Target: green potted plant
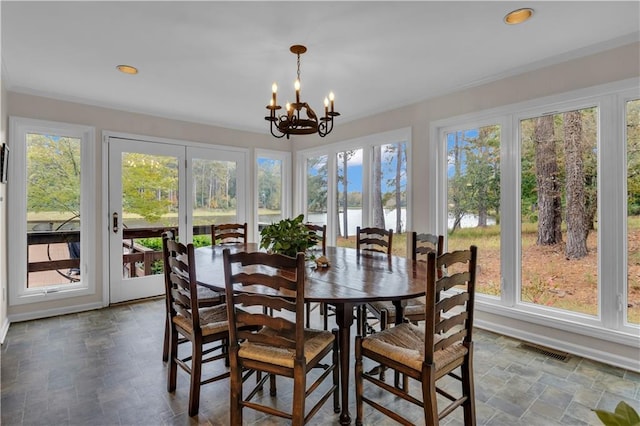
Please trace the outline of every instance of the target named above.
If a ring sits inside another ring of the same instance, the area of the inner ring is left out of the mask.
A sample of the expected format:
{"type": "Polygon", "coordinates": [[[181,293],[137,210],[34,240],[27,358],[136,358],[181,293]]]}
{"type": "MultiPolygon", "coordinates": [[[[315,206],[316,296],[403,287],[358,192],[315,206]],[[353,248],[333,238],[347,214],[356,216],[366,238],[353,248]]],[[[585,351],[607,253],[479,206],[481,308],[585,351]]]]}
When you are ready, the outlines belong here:
{"type": "Polygon", "coordinates": [[[640,417],[634,409],[622,400],[615,408],[614,412],[611,412],[603,410],[593,410],[605,426],[640,426],[640,417]]]}
{"type": "MultiPolygon", "coordinates": [[[[307,250],[317,244],[319,239],[316,233],[308,229],[303,222],[305,216],[301,214],[295,218],[291,219],[284,219],[266,226],[260,232],[261,238],[260,247],[265,249],[269,252],[282,254],[293,257],[299,252],[307,253],[307,250]]],[[[309,255],[307,259],[313,259],[313,255],[309,255]]]]}

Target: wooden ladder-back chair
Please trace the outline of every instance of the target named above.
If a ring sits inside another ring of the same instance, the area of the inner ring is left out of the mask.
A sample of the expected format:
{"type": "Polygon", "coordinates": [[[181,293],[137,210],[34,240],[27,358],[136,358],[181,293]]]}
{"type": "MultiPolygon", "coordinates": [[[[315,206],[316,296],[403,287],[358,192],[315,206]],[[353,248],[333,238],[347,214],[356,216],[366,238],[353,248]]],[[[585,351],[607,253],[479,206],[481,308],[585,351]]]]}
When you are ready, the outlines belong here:
{"type": "MultiPolygon", "coordinates": [[[[411,237],[412,244],[411,255],[413,260],[426,262],[428,253],[435,252],[438,257],[442,254],[443,246],[443,236],[412,232],[411,237]]],[[[380,321],[380,329],[383,330],[395,323],[395,308],[392,302],[385,301],[373,302],[366,305],[367,310],[376,318],[380,321]]],[[[409,321],[416,323],[424,320],[425,314],[425,309],[424,298],[419,298],[415,299],[409,299],[404,309],[404,317],[409,321]]]]}
{"type": "Polygon", "coordinates": [[[355,345],[356,399],[357,412],[356,425],[362,425],[365,403],[398,422],[406,425],[415,423],[368,397],[364,395],[364,381],[369,382],[424,409],[424,424],[432,426],[438,426],[440,420],[462,405],[464,412],[464,425],[476,426],[475,403],[472,362],[473,358],[472,330],[473,326],[477,249],[474,245],[469,250],[449,252],[437,257],[435,252],[428,253],[428,266],[426,288],[426,319],[424,328],[411,323],[404,323],[365,337],[357,336],[355,345]],[[363,357],[372,360],[420,382],[422,391],[422,401],[409,394],[407,389],[400,389],[363,372],[363,357]],[[445,376],[449,376],[461,383],[460,396],[455,396],[449,391],[437,386],[437,381],[445,376]],[[444,409],[438,410],[438,394],[450,402],[444,409]],[[440,277],[439,271],[446,267],[447,274],[440,277]],[[460,374],[455,373],[460,367],[460,374]],[[440,300],[436,301],[439,294],[440,300]]]}
{"type": "MultiPolygon", "coordinates": [[[[318,225],[310,223],[304,223],[308,230],[315,232],[319,238],[319,244],[312,249],[312,251],[319,249],[321,249],[322,256],[326,256],[326,225],[318,225]]],[[[320,311],[323,316],[324,320],[324,329],[327,330],[328,328],[328,324],[326,312],[326,305],[320,302],[320,311]]],[[[306,303],[306,327],[310,329],[310,318],[312,309],[310,301],[309,303],[306,303]]]]}
{"type": "MultiPolygon", "coordinates": [[[[309,230],[314,232],[318,235],[319,239],[319,243],[318,248],[321,248],[323,257],[326,253],[326,225],[318,225],[310,223],[305,223],[305,225],[309,230]]],[[[313,250],[317,247],[314,246],[313,250]]]]}
{"type": "Polygon", "coordinates": [[[227,224],[215,224],[211,225],[212,245],[239,244],[247,244],[247,223],[240,224],[238,223],[229,223],[227,224]]]}
{"type": "MultiPolygon", "coordinates": [[[[223,293],[217,292],[202,286],[197,286],[198,300],[199,307],[210,307],[218,305],[225,305],[225,294],[223,293]]],[[[162,357],[163,362],[167,362],[169,358],[170,330],[170,320],[169,316],[170,308],[168,294],[166,291],[166,311],[165,326],[162,357]]],[[[171,287],[170,274],[170,268],[169,268],[165,256],[164,261],[164,266],[165,288],[167,289],[171,287]]],[[[163,233],[162,238],[166,238],[175,241],[175,230],[163,233]]],[[[179,344],[187,342],[189,340],[181,336],[178,340],[179,344]]]]}
{"type": "MultiPolygon", "coordinates": [[[[392,252],[393,234],[393,229],[386,230],[382,228],[372,227],[368,227],[362,228],[358,226],[356,229],[356,249],[359,256],[363,254],[369,255],[379,253],[391,256],[392,252]]],[[[357,314],[357,325],[358,335],[366,335],[368,324],[368,317],[366,305],[363,305],[356,308],[357,314]]],[[[373,316],[371,319],[375,319],[373,316]]]]}
{"type": "Polygon", "coordinates": [[[169,363],[167,385],[168,392],[172,392],[176,389],[177,370],[178,366],[190,375],[190,386],[188,412],[191,417],[199,412],[200,386],[209,383],[229,377],[229,370],[224,366],[224,372],[202,381],[202,365],[209,362],[227,359],[227,342],[229,338],[226,303],[204,308],[199,305],[198,292],[196,281],[194,249],[193,244],[185,245],[170,239],[165,235],[163,239],[163,251],[165,263],[165,272],[168,276],[166,292],[169,324],[169,363]],[[181,358],[178,353],[178,343],[181,336],[191,343],[191,355],[181,358]],[[219,345],[204,349],[204,344],[219,342],[219,345]]]}
{"type": "Polygon", "coordinates": [[[290,420],[294,426],[304,425],[319,410],[329,397],[333,395],[335,412],[339,412],[338,389],[339,374],[337,329],[332,332],[304,328],[304,305],[305,263],[304,254],[300,253],[294,258],[277,254],[239,252],[231,255],[229,248],[223,251],[228,314],[230,322],[229,354],[231,371],[230,425],[242,426],[243,409],[248,408],[290,420]],[[291,411],[286,412],[277,407],[258,403],[252,399],[263,386],[267,378],[271,379],[271,396],[276,394],[275,376],[282,376],[294,379],[291,411]],[[242,371],[247,369],[267,373],[248,394],[246,399],[243,395],[242,371]],[[331,374],[334,381],[325,392],[320,395],[316,404],[305,414],[305,398],[315,391],[323,389],[320,385],[331,374]],[[319,376],[307,387],[307,375],[316,367],[321,367],[315,371],[319,376]],[[258,330],[242,330],[239,325],[262,327],[258,330]],[[332,355],[331,365],[319,364],[328,355],[332,355]],[[277,317],[265,314],[261,307],[267,307],[269,312],[276,312],[277,317]],[[246,310],[239,310],[240,305],[246,310]]]}
{"type": "Polygon", "coordinates": [[[361,228],[357,226],[356,233],[356,247],[358,254],[367,253],[383,253],[391,256],[392,251],[393,229],[386,230],[382,228],[370,227],[361,228]]]}
{"type": "MultiPolygon", "coordinates": [[[[419,234],[415,231],[410,233],[411,243],[411,251],[410,253],[412,260],[426,262],[428,253],[435,252],[437,256],[441,255],[443,250],[444,240],[444,236],[424,233],[419,234]]],[[[365,305],[366,312],[370,313],[372,317],[378,320],[380,324],[380,330],[383,330],[396,323],[396,309],[392,302],[388,301],[381,301],[377,302],[372,302],[365,305]]],[[[424,321],[425,317],[425,297],[407,300],[403,313],[405,319],[415,324],[420,321],[424,321]]],[[[379,369],[380,379],[384,381],[384,369],[379,369]]],[[[368,330],[363,326],[363,334],[368,330]]],[[[398,378],[396,374],[396,386],[398,386],[398,378]]]]}

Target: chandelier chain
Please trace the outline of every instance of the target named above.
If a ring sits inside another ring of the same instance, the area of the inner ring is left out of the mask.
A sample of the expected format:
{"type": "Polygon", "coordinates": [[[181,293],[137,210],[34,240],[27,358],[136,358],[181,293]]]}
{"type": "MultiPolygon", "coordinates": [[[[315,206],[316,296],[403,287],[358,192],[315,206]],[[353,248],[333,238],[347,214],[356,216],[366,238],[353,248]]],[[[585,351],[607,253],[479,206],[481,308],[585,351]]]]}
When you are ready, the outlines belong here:
{"type": "Polygon", "coordinates": [[[297,57],[297,78],[299,82],[300,80],[300,55],[298,52],[297,57]]]}

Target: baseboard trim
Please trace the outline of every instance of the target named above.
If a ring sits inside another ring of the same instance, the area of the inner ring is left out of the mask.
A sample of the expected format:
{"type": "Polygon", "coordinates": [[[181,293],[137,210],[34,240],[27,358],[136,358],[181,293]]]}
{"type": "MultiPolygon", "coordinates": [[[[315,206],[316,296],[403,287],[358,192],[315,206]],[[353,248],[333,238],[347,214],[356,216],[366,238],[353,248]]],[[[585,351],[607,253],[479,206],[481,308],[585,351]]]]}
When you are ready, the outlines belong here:
{"type": "MultiPolygon", "coordinates": [[[[604,351],[585,345],[581,345],[547,336],[539,333],[531,332],[490,321],[475,319],[474,322],[475,327],[529,342],[559,350],[599,362],[636,372],[640,372],[640,361],[637,356],[635,358],[622,356],[611,351],[604,351]]],[[[610,345],[617,346],[615,343],[610,345]]]]}
{"type": "Polygon", "coordinates": [[[32,312],[20,314],[13,314],[8,316],[9,323],[26,321],[31,320],[44,318],[75,313],[99,309],[103,308],[103,303],[100,301],[98,302],[80,305],[68,306],[46,310],[40,310],[36,312],[32,312]]]}

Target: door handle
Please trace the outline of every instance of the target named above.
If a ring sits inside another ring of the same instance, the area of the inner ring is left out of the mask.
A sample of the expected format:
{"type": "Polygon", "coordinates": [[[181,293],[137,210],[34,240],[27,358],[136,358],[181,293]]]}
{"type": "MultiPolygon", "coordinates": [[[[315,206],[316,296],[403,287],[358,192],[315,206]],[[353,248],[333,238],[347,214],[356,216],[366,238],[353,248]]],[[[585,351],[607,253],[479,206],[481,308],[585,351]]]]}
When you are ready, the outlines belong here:
{"type": "Polygon", "coordinates": [[[113,232],[116,233],[118,232],[118,213],[116,212],[114,212],[112,216],[113,218],[113,232]]]}

